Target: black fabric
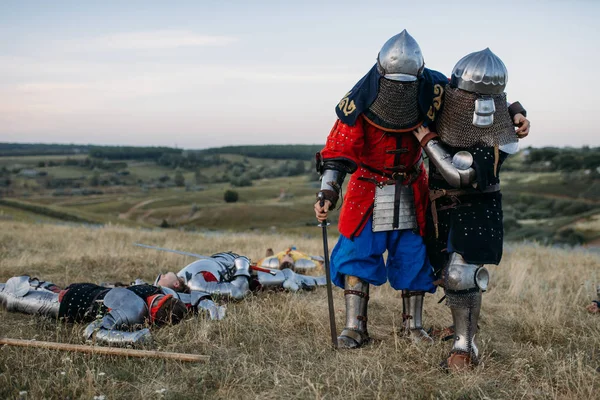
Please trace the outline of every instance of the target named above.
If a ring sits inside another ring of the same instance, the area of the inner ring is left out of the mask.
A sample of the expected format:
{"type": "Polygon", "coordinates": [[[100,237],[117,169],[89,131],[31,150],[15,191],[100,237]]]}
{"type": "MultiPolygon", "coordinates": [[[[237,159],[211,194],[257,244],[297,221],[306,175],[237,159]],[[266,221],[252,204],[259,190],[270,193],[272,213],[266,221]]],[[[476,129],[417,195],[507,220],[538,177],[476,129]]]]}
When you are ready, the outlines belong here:
{"type": "MultiPolygon", "coordinates": [[[[430,207],[427,214],[427,229],[426,242],[428,255],[438,277],[445,266],[449,258],[448,248],[462,255],[467,262],[474,264],[498,264],[501,260],[503,248],[503,227],[502,196],[500,192],[482,193],[485,188],[500,183],[499,175],[501,165],[508,155],[500,150],[496,177],[494,173],[494,148],[490,147],[465,149],[446,147],[453,154],[464,149],[473,155],[475,168],[477,173],[477,184],[479,191],[474,189],[472,194],[451,197],[447,196],[436,200],[439,236],[436,238],[434,225],[430,207]]],[[[431,190],[448,189],[454,189],[441,177],[434,164],[430,163],[430,172],[429,185],[431,190]]]]}
{"type": "Polygon", "coordinates": [[[61,301],[59,309],[59,317],[64,318],[68,321],[73,322],[89,322],[95,319],[97,315],[106,313],[106,307],[101,303],[96,300],[102,300],[111,289],[90,283],[70,284],[65,290],[67,290],[61,301]]]}
{"type": "MultiPolygon", "coordinates": [[[[61,301],[59,309],[59,317],[64,318],[68,321],[73,322],[89,322],[94,320],[100,315],[104,315],[108,310],[101,301],[111,289],[91,283],[78,283],[69,285],[65,290],[67,290],[61,301]]],[[[145,301],[148,296],[162,293],[158,287],[147,284],[128,286],[127,289],[133,292],[145,301]]]]}
{"type": "Polygon", "coordinates": [[[142,285],[137,285],[129,286],[127,289],[133,292],[140,297],[145,301],[146,301],[147,297],[157,294],[161,294],[162,292],[159,287],[157,287],[152,285],[144,284],[140,284],[142,285]]]}

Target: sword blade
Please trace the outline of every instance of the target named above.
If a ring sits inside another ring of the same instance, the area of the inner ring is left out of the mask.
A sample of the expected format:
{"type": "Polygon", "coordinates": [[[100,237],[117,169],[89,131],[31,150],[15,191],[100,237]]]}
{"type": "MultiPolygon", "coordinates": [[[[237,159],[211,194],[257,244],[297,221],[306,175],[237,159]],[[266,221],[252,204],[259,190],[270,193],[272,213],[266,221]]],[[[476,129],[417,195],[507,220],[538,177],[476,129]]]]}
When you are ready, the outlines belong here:
{"type": "Polygon", "coordinates": [[[332,286],[330,267],[328,245],[327,225],[327,221],[323,221],[322,228],[323,239],[324,255],[324,262],[326,275],[327,287],[328,306],[331,337],[332,345],[334,349],[338,348],[337,334],[337,330],[335,320],[335,316],[333,299],[332,286]]]}
{"type": "Polygon", "coordinates": [[[183,255],[184,255],[201,259],[208,259],[211,257],[193,253],[187,252],[170,249],[154,246],[137,243],[134,243],[135,246],[152,249],[183,255]]]}

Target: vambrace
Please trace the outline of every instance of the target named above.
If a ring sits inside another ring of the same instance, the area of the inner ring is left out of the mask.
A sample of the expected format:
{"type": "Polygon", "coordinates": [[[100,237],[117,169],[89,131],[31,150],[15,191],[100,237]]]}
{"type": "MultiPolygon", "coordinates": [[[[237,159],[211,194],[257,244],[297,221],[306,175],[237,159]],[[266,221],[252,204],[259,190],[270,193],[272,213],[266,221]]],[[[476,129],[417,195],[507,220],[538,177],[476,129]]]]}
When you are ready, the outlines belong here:
{"type": "Polygon", "coordinates": [[[472,168],[473,160],[472,155],[465,151],[461,151],[452,156],[444,147],[440,140],[433,139],[428,141],[424,147],[424,151],[435,165],[442,176],[450,185],[456,188],[467,187],[471,185],[476,179],[476,171],[472,168]]]}
{"type": "Polygon", "coordinates": [[[332,204],[332,209],[335,209],[335,207],[339,198],[341,190],[346,174],[346,173],[338,170],[332,169],[327,169],[323,171],[321,178],[321,182],[320,193],[323,193],[325,200],[329,200],[332,204]]]}
{"type": "Polygon", "coordinates": [[[238,275],[230,282],[206,282],[202,275],[198,274],[193,277],[192,280],[188,282],[188,285],[192,291],[203,292],[212,295],[220,296],[236,300],[240,300],[247,296],[250,292],[249,285],[249,281],[247,275],[238,275]]]}
{"type": "Polygon", "coordinates": [[[87,340],[94,340],[99,343],[114,345],[114,344],[121,345],[143,344],[152,343],[152,336],[150,330],[147,328],[135,331],[124,331],[112,329],[106,329],[102,327],[102,320],[96,320],[88,325],[84,331],[84,338],[87,340]]]}
{"type": "Polygon", "coordinates": [[[301,290],[312,290],[321,285],[326,285],[326,280],[322,277],[315,277],[298,274],[289,269],[285,269],[283,270],[275,271],[275,275],[259,271],[257,273],[258,280],[261,286],[266,289],[273,289],[282,288],[294,292],[301,290]]]}
{"type": "Polygon", "coordinates": [[[207,312],[211,320],[221,320],[225,318],[226,312],[226,306],[219,306],[210,299],[203,299],[198,303],[197,308],[198,311],[203,310],[207,312]]]}

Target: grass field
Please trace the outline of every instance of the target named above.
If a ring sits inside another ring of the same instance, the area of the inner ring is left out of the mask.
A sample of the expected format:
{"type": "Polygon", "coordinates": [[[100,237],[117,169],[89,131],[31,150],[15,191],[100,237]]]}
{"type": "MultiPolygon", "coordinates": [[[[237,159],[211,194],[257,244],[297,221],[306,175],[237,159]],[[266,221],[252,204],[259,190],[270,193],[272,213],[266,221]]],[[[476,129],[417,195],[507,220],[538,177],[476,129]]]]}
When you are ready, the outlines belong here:
{"type": "MultiPolygon", "coordinates": [[[[431,346],[416,346],[397,333],[401,322],[401,295],[386,285],[372,290],[368,326],[375,343],[359,350],[334,352],[330,349],[325,289],[309,293],[262,293],[228,305],[228,315],[224,321],[209,321],[198,315],[178,325],[154,330],[154,342],[148,349],[204,354],[212,357],[208,364],[186,364],[174,361],[134,359],[7,347],[0,348],[0,398],[171,399],[204,398],[229,399],[327,399],[422,398],[461,399],[594,399],[600,392],[600,317],[587,314],[583,308],[593,297],[600,279],[599,256],[580,251],[567,251],[534,246],[510,245],[500,266],[490,266],[492,277],[489,291],[484,296],[479,340],[483,364],[471,372],[455,375],[444,374],[437,366],[451,345],[440,341],[431,346]]],[[[92,228],[0,221],[0,281],[26,273],[48,279],[62,286],[72,282],[126,281],[139,277],[151,282],[158,272],[179,269],[192,259],[183,256],[134,247],[131,243],[138,242],[205,254],[232,249],[255,260],[263,256],[266,246],[278,250],[293,245],[310,254],[322,254],[320,239],[291,234],[189,233],[178,231],[153,231],[112,226],[92,228]]],[[[0,311],[0,336],[82,344],[82,325],[61,324],[42,318],[0,311]]],[[[438,303],[441,293],[425,297],[425,325],[441,329],[451,322],[448,308],[438,303]]],[[[342,327],[344,311],[342,290],[334,289],[337,329],[342,327]]]]}

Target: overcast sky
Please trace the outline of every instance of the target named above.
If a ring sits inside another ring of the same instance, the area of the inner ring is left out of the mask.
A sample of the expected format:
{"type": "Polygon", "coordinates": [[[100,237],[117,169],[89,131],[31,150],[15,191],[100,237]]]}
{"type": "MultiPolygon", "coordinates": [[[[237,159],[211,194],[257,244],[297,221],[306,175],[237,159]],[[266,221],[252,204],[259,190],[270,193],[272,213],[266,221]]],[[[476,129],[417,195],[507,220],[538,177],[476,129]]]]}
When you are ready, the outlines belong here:
{"type": "Polygon", "coordinates": [[[53,1],[1,0],[0,5],[0,141],[132,145],[158,145],[198,148],[242,144],[323,143],[335,119],[334,108],[338,101],[373,64],[381,45],[390,37],[406,28],[419,42],[428,67],[449,75],[455,63],[468,53],[490,47],[505,63],[510,74],[506,91],[510,101],[519,100],[528,109],[533,131],[522,145],[600,146],[599,58],[600,34],[597,26],[600,15],[599,1],[439,1],[309,1],[296,2],[278,1],[53,1]]]}

